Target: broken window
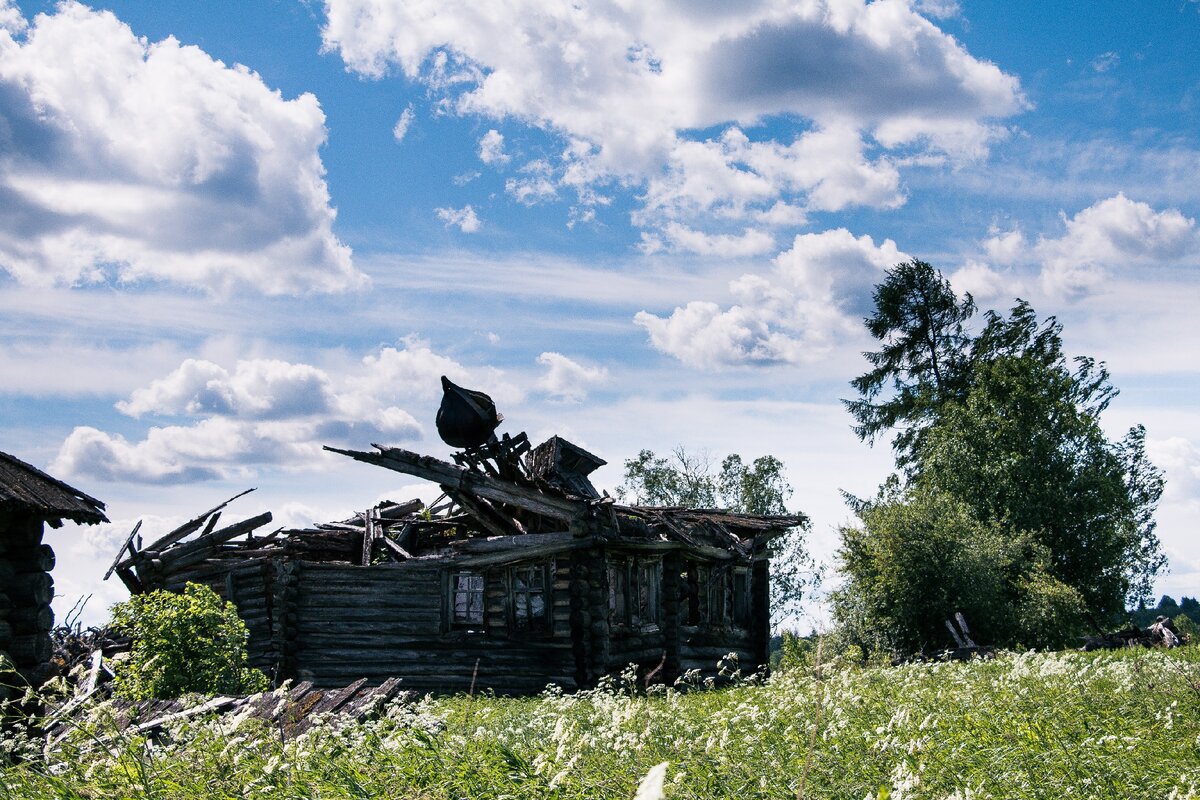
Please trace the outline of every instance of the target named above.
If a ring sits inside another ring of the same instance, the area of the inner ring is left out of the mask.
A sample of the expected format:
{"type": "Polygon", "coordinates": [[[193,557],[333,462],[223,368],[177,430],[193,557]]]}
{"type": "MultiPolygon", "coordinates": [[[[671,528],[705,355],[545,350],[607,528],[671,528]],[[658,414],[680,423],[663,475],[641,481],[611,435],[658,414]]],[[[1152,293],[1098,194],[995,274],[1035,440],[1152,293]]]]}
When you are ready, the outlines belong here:
{"type": "Polygon", "coordinates": [[[536,629],[548,627],[548,616],[547,587],[550,582],[549,565],[545,564],[518,565],[511,569],[510,578],[513,619],[514,628],[523,629],[536,629]]]}
{"type": "Polygon", "coordinates": [[[630,558],[611,559],[608,566],[609,584],[609,606],[610,624],[617,626],[630,626],[642,628],[659,624],[661,611],[660,596],[662,562],[660,558],[630,558]]]}
{"type": "Polygon", "coordinates": [[[451,618],[452,626],[458,628],[481,628],[484,621],[484,579],[482,574],[473,572],[458,572],[451,575],[451,618]]]}

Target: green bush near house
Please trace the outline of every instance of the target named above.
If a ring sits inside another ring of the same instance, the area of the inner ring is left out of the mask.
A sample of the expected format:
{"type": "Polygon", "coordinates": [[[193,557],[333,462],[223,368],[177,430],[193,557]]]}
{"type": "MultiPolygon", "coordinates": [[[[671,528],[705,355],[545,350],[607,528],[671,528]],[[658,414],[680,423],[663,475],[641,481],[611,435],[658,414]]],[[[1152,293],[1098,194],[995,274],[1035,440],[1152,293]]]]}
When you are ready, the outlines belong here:
{"type": "Polygon", "coordinates": [[[244,694],[265,690],[269,683],[261,671],[246,666],[248,631],[231,602],[224,602],[210,587],[188,582],[182,594],[159,590],[136,596],[113,607],[111,624],[117,630],[132,637],[130,658],[118,665],[115,678],[117,694],[130,699],[170,699],[189,693],[214,694],[244,694]]]}

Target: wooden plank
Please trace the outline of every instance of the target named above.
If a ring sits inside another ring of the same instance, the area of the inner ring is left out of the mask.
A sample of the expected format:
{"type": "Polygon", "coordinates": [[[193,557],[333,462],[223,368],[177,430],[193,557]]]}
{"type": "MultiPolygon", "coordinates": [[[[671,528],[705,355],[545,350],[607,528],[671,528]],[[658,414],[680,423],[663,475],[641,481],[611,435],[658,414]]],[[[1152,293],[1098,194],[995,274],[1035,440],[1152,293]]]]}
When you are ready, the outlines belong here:
{"type": "Polygon", "coordinates": [[[199,529],[208,517],[218,512],[235,500],[256,490],[252,488],[237,494],[215,507],[206,511],[175,529],[149,545],[146,549],[160,551],[164,548],[179,541],[199,529]]]}
{"type": "Polygon", "coordinates": [[[584,517],[588,508],[585,502],[569,500],[474,471],[427,456],[401,449],[373,444],[380,453],[346,450],[325,446],[326,450],[344,455],[359,461],[380,466],[417,477],[486,499],[512,505],[551,518],[568,521],[584,517]]]}
{"type": "Polygon", "coordinates": [[[124,553],[130,546],[141,527],[143,521],[139,519],[129,534],[121,547],[117,552],[116,556],[109,568],[104,575],[102,580],[108,580],[117,568],[122,559],[124,553]]]}

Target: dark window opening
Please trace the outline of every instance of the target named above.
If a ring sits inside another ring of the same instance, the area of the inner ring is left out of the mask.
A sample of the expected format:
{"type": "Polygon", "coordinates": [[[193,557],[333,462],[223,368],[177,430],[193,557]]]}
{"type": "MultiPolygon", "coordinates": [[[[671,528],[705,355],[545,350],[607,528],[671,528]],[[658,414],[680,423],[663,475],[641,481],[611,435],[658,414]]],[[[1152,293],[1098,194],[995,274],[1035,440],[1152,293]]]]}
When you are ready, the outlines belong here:
{"type": "Polygon", "coordinates": [[[609,620],[611,625],[645,628],[659,624],[661,613],[660,595],[662,559],[619,558],[610,560],[608,566],[609,588],[609,620]]]}
{"type": "Polygon", "coordinates": [[[733,624],[737,627],[745,629],[750,628],[751,609],[750,572],[744,568],[736,568],[732,574],[733,608],[733,624]]]}

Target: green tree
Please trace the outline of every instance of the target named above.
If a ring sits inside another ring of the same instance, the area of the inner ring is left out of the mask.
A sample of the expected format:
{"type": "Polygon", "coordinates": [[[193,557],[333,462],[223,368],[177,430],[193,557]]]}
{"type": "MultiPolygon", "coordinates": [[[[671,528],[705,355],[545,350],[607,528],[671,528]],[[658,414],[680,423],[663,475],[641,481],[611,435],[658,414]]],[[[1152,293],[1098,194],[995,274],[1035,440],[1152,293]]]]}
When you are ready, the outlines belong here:
{"type": "MultiPolygon", "coordinates": [[[[648,450],[643,450],[634,458],[626,460],[624,479],[615,492],[622,501],[643,505],[675,506],[693,508],[721,508],[742,513],[772,515],[788,515],[787,501],[794,491],[783,474],[784,464],[774,456],[762,456],[747,465],[739,454],[725,456],[718,468],[714,469],[712,458],[706,453],[690,453],[678,446],[669,457],[661,457],[648,450]]],[[[778,616],[795,607],[820,580],[820,573],[805,546],[805,525],[770,541],[768,548],[772,561],[772,606],[778,616]]]]}
{"type": "Polygon", "coordinates": [[[896,265],[873,291],[875,313],[864,321],[869,333],[881,343],[881,350],[863,353],[873,369],[850,381],[860,397],[842,401],[856,421],[854,429],[859,438],[873,443],[883,433],[896,430],[893,447],[902,466],[908,461],[943,404],[962,397],[968,366],[967,352],[970,339],[962,327],[976,311],[970,294],[960,300],[947,280],[929,264],[916,259],[896,265]]]}
{"type": "MultiPolygon", "coordinates": [[[[1067,359],[1062,351],[1061,326],[1053,317],[1041,323],[1030,305],[1020,300],[1007,316],[988,311],[981,333],[970,337],[961,326],[974,310],[970,298],[957,302],[946,280],[921,261],[897,266],[876,291],[877,314],[866,322],[873,336],[889,344],[881,353],[866,354],[875,369],[852,382],[861,398],[848,404],[860,436],[869,440],[891,426],[901,429],[895,440],[898,466],[904,468],[904,491],[888,499],[889,516],[859,502],[860,525],[843,528],[843,565],[855,587],[895,578],[895,569],[869,570],[858,538],[875,536],[876,528],[897,525],[901,507],[921,501],[924,505],[907,511],[944,538],[956,530],[972,541],[980,542],[978,532],[945,506],[928,506],[928,498],[945,495],[986,530],[1001,531],[1010,543],[1020,543],[1025,555],[996,562],[1009,602],[979,609],[984,616],[1021,613],[1024,621],[1015,625],[972,619],[998,637],[993,643],[1049,643],[1090,624],[1095,627],[1116,622],[1129,601],[1144,598],[1164,561],[1152,518],[1164,485],[1161,472],[1145,457],[1145,430],[1136,426],[1118,443],[1107,440],[1098,419],[1116,393],[1104,366],[1088,358],[1067,359]],[[936,323],[920,325],[922,309],[940,309],[942,315],[925,314],[936,323]],[[890,383],[896,391],[889,400],[877,402],[878,394],[890,383]]],[[[845,607],[838,613],[908,647],[936,633],[932,628],[913,628],[915,617],[875,612],[888,605],[864,603],[843,593],[834,598],[845,607]]],[[[957,581],[945,560],[930,566],[940,577],[924,584],[931,611],[950,596],[933,586],[957,581]]],[[[884,549],[877,558],[904,558],[905,551],[884,549]]]]}
{"type": "Polygon", "coordinates": [[[267,679],[260,671],[246,667],[248,631],[231,602],[225,602],[207,586],[189,582],[181,594],[159,590],[135,596],[113,607],[111,624],[114,629],[131,637],[132,646],[128,660],[121,662],[115,677],[117,693],[131,699],[168,699],[192,692],[206,694],[240,694],[265,690],[267,679]]]}
{"type": "Polygon", "coordinates": [[[1111,443],[1102,431],[1098,417],[1116,393],[1104,368],[1089,359],[1076,359],[1073,370],[1061,350],[1061,327],[1052,317],[1040,326],[1029,304],[1019,302],[1008,319],[989,312],[987,325],[972,347],[969,387],[962,401],[943,404],[912,461],[913,484],[943,491],[964,502],[980,521],[1002,523],[1008,530],[1029,532],[1050,554],[1049,573],[1078,592],[1098,624],[1107,624],[1123,613],[1127,602],[1145,596],[1164,561],[1154,529],[1153,513],[1163,488],[1162,474],[1144,455],[1144,429],[1136,427],[1120,442],[1111,443]]]}

